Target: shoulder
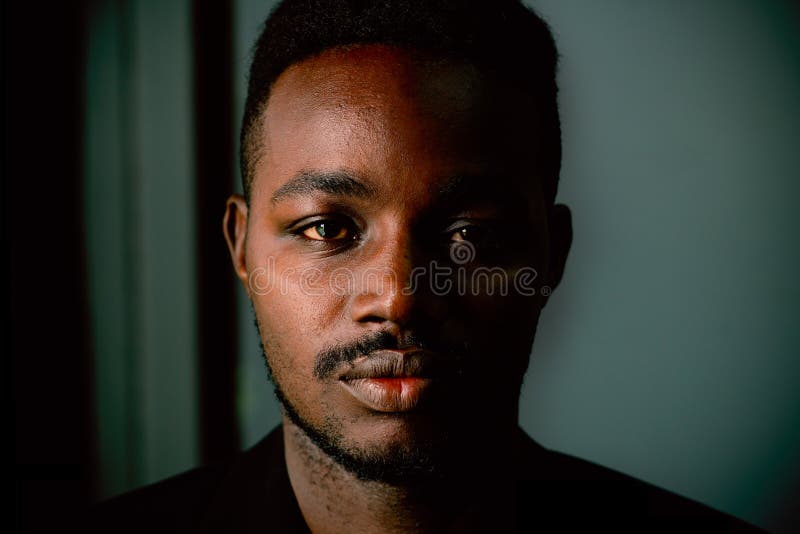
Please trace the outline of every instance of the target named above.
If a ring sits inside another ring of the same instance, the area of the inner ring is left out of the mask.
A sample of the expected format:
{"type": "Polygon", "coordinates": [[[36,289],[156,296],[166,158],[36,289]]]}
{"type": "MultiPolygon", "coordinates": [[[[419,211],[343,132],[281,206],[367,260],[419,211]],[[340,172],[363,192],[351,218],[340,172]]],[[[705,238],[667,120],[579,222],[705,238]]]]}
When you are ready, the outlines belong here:
{"type": "Polygon", "coordinates": [[[140,532],[149,530],[179,532],[208,532],[245,530],[249,521],[253,520],[257,513],[269,512],[271,507],[280,507],[275,514],[289,514],[296,505],[285,468],[281,427],[279,426],[252,448],[235,456],[228,461],[212,466],[195,469],[97,504],[89,513],[86,526],[90,532],[140,532]]]}
{"type": "Polygon", "coordinates": [[[225,464],[211,467],[198,468],[99,503],[90,511],[89,522],[95,532],[110,528],[128,530],[140,530],[153,527],[153,521],[156,520],[160,529],[182,532],[188,529],[196,516],[196,511],[207,506],[224,477],[229,467],[225,464]]]}
{"type": "Polygon", "coordinates": [[[739,519],[698,502],[614,470],[569,455],[544,448],[522,432],[521,469],[518,477],[518,493],[522,523],[536,522],[536,509],[540,512],[539,518],[546,517],[562,526],[609,526],[653,530],[669,529],[676,531],[699,528],[706,532],[761,532],[758,528],[739,519]]]}

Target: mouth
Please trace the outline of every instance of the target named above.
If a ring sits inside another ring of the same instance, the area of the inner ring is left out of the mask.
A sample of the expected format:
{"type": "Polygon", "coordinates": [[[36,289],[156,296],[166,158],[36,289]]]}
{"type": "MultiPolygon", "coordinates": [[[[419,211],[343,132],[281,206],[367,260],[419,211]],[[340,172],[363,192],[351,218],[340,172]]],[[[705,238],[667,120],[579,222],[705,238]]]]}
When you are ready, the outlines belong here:
{"type": "Polygon", "coordinates": [[[383,350],[354,361],[353,366],[339,377],[339,383],[356,401],[375,411],[387,413],[398,413],[411,411],[419,407],[435,387],[437,380],[434,365],[436,358],[432,353],[424,351],[405,351],[383,350]]]}

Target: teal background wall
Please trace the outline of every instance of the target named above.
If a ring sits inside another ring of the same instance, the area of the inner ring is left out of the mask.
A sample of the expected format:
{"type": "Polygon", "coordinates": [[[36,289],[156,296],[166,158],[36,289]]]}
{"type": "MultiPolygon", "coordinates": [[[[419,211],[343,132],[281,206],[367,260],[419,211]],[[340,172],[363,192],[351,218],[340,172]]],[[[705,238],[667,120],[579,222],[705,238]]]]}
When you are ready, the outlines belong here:
{"type": "Polygon", "coordinates": [[[562,56],[561,88],[565,154],[560,199],[574,208],[575,240],[564,281],[543,318],[522,402],[521,424],[544,444],[608,465],[768,527],[798,501],[797,485],[800,478],[800,317],[798,313],[800,254],[798,201],[800,197],[800,30],[797,5],[788,2],[690,1],[535,1],[555,31],[562,56]]]}
{"type": "MultiPolygon", "coordinates": [[[[543,444],[620,470],[772,529],[786,522],[800,495],[800,324],[796,301],[800,296],[799,184],[800,164],[800,11],[789,1],[542,0],[530,2],[551,24],[561,52],[561,105],[564,133],[564,160],[559,199],[573,208],[575,239],[564,280],[543,316],[522,398],[521,425],[543,444]]],[[[87,71],[87,218],[101,466],[107,495],[178,472],[196,463],[198,406],[193,361],[191,205],[182,206],[177,221],[163,219],[166,207],[191,193],[191,86],[187,2],[101,2],[91,22],[87,71]]],[[[280,420],[264,370],[249,306],[241,290],[238,296],[239,324],[238,405],[243,446],[251,445],[280,420]]],[[[233,3],[234,139],[238,137],[249,51],[271,2],[240,0],[233,3]]]]}

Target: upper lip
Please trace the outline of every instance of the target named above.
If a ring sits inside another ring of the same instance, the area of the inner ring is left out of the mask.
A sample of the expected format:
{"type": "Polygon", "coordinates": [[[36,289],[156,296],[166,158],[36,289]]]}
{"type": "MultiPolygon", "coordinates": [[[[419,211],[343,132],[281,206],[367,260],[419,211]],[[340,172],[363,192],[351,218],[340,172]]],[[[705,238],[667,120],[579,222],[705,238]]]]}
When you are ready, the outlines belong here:
{"type": "Polygon", "coordinates": [[[353,361],[352,366],[340,375],[339,380],[350,380],[372,378],[406,378],[411,377],[428,378],[433,377],[436,372],[436,363],[438,359],[433,352],[416,349],[409,350],[382,350],[373,352],[353,361]]]}

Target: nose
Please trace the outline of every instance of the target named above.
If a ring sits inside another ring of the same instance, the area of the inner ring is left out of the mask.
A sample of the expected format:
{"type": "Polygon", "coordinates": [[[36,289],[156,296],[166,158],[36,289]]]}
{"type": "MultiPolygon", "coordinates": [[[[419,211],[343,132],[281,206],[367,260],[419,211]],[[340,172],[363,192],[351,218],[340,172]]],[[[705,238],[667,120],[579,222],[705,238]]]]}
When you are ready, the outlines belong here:
{"type": "Polygon", "coordinates": [[[358,323],[377,323],[390,329],[402,330],[412,321],[418,308],[418,293],[420,288],[415,287],[415,278],[422,279],[420,267],[415,268],[415,252],[412,247],[411,239],[406,235],[393,235],[364,251],[362,271],[356,277],[356,285],[350,305],[351,318],[358,323]]]}

